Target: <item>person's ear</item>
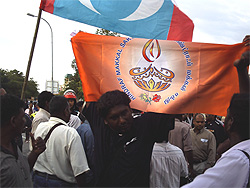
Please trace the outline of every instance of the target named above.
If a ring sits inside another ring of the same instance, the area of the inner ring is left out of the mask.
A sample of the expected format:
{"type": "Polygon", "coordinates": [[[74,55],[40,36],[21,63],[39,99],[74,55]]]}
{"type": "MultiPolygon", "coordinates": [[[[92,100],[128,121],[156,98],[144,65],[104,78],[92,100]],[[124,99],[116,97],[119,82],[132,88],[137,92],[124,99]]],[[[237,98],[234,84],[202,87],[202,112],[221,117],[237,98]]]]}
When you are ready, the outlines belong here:
{"type": "Polygon", "coordinates": [[[16,127],[16,117],[14,116],[12,116],[10,120],[10,123],[12,127],[16,127]]]}
{"type": "Polygon", "coordinates": [[[49,111],[49,101],[45,101],[45,110],[49,111]]]}
{"type": "Polygon", "coordinates": [[[233,128],[234,118],[232,117],[230,117],[227,123],[226,131],[229,132],[232,130],[233,130],[233,128]]]}

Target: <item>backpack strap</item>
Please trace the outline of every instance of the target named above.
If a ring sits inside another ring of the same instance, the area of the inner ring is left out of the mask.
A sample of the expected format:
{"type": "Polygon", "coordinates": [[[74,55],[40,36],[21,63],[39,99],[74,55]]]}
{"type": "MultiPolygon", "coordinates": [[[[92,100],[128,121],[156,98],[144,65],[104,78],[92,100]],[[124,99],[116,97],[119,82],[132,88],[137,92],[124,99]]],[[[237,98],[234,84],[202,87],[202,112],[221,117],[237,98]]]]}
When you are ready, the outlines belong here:
{"type": "Polygon", "coordinates": [[[64,124],[60,123],[57,123],[59,124],[54,125],[49,131],[45,138],[44,139],[45,144],[46,143],[50,136],[53,130],[57,127],[64,124]]]}
{"type": "MultiPolygon", "coordinates": [[[[238,149],[239,150],[243,152],[249,160],[249,167],[250,165],[250,157],[248,153],[246,151],[238,149]]],[[[249,188],[250,186],[250,171],[249,174],[248,183],[246,187],[249,188]]]]}

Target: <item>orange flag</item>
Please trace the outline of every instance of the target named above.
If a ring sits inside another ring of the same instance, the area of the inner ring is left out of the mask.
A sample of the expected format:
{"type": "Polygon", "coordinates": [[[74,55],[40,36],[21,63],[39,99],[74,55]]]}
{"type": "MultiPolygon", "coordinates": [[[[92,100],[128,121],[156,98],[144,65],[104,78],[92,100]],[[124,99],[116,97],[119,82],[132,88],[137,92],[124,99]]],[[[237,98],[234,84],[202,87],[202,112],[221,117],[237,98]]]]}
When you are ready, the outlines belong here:
{"type": "Polygon", "coordinates": [[[102,94],[108,91],[118,89],[125,92],[132,99],[131,107],[144,111],[174,114],[187,113],[206,113],[220,115],[225,115],[231,98],[233,94],[239,92],[237,72],[233,64],[235,60],[240,58],[241,54],[246,50],[243,43],[232,45],[228,45],[201,43],[148,39],[139,39],[97,35],[80,32],[71,39],[73,49],[82,83],[84,96],[86,101],[97,101],[102,94]]]}

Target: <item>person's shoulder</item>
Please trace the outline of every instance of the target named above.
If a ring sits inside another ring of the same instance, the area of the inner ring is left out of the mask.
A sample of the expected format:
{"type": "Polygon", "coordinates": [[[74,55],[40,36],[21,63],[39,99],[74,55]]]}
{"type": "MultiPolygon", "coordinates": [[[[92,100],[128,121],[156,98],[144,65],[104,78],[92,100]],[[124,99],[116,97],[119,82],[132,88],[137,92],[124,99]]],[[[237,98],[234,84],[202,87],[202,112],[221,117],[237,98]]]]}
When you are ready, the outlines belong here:
{"type": "Polygon", "coordinates": [[[181,152],[182,154],[182,150],[178,147],[168,142],[168,149],[169,147],[172,151],[173,150],[177,152],[181,152]]]}
{"type": "Polygon", "coordinates": [[[209,130],[205,128],[204,129],[204,133],[208,135],[208,137],[212,139],[213,138],[215,138],[214,134],[209,130]]]}
{"type": "Polygon", "coordinates": [[[75,128],[67,126],[61,125],[63,126],[59,126],[59,128],[63,130],[66,134],[71,134],[69,135],[74,136],[78,135],[77,130],[75,128]]]}

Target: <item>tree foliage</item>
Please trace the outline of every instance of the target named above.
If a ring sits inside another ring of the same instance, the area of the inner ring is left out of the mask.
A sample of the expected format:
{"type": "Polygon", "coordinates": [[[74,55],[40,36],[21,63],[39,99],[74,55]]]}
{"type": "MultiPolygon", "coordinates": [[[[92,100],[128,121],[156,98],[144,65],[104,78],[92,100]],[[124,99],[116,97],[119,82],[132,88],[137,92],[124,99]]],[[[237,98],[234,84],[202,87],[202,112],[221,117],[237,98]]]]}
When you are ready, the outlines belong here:
{"type": "MultiPolygon", "coordinates": [[[[60,95],[64,95],[63,94],[67,89],[71,89],[75,91],[77,96],[78,100],[80,99],[84,100],[84,97],[82,87],[82,83],[80,79],[80,77],[77,66],[76,61],[75,59],[74,59],[71,64],[71,66],[74,70],[76,72],[72,75],[68,75],[65,77],[65,81],[64,86],[60,92],[59,93],[60,95]]],[[[120,37],[120,35],[118,33],[103,29],[97,29],[96,34],[101,35],[113,36],[120,37]]]]}
{"type": "Polygon", "coordinates": [[[105,29],[97,29],[96,33],[94,34],[102,35],[113,36],[120,37],[120,34],[119,34],[115,32],[110,31],[105,29]]]}
{"type": "MultiPolygon", "coordinates": [[[[12,94],[16,96],[21,97],[21,93],[23,85],[24,80],[24,76],[23,73],[15,69],[13,70],[7,71],[9,70],[0,69],[1,85],[1,87],[5,89],[8,94],[12,94]]],[[[39,93],[38,90],[38,86],[37,82],[33,80],[33,78],[29,79],[31,80],[28,80],[25,92],[25,97],[28,98],[34,97],[35,98],[37,97],[39,93]]]]}
{"type": "Polygon", "coordinates": [[[67,89],[71,89],[75,91],[77,96],[78,100],[80,99],[84,100],[83,96],[82,85],[79,74],[78,69],[76,64],[76,60],[74,59],[71,64],[71,66],[74,70],[76,72],[72,75],[67,75],[65,78],[64,88],[62,88],[62,89],[59,93],[60,95],[64,95],[63,94],[67,89]]]}

